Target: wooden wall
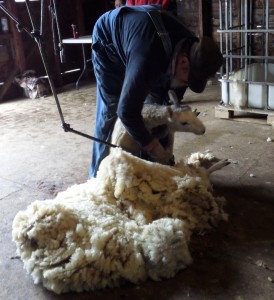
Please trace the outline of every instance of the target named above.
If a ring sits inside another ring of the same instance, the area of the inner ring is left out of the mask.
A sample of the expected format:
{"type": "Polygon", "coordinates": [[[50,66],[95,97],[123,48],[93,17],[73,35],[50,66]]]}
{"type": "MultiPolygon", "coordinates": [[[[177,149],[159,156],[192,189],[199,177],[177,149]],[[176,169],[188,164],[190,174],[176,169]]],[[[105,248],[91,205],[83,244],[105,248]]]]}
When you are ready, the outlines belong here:
{"type": "MultiPolygon", "coordinates": [[[[44,76],[45,72],[43,64],[36,44],[33,38],[24,32],[18,32],[14,22],[8,19],[9,25],[9,33],[0,32],[0,82],[4,80],[4,86],[0,86],[0,101],[5,98],[9,98],[9,90],[18,90],[12,82],[15,75],[22,73],[26,70],[33,69],[37,72],[38,76],[44,76]]],[[[114,8],[114,0],[56,0],[60,29],[62,38],[68,38],[72,37],[71,23],[78,26],[79,35],[87,35],[91,34],[94,24],[100,15],[106,11],[114,8]]],[[[218,42],[220,38],[220,34],[217,31],[220,25],[219,10],[219,0],[176,0],[177,6],[177,14],[189,28],[193,30],[199,37],[204,35],[211,36],[218,42]]],[[[75,73],[67,75],[60,75],[66,71],[81,67],[82,63],[82,55],[81,46],[66,46],[65,52],[66,56],[66,63],[61,63],[59,53],[54,52],[53,38],[51,20],[51,16],[47,8],[45,9],[43,40],[45,41],[45,47],[49,61],[55,84],[58,87],[77,80],[79,73],[75,73]]],[[[32,29],[26,8],[24,3],[16,3],[12,0],[5,0],[5,5],[18,19],[22,24],[31,30],[32,29]]],[[[254,23],[258,24],[263,21],[265,17],[263,13],[265,0],[251,0],[253,4],[253,17],[254,23]]],[[[39,29],[40,15],[40,1],[30,2],[36,24],[39,29]]],[[[257,35],[253,37],[254,51],[259,52],[264,41],[262,36],[257,35]]],[[[239,6],[240,0],[232,0],[235,9],[233,11],[233,19],[235,24],[239,23],[239,6]]],[[[274,0],[269,0],[270,12],[270,24],[273,29],[274,23],[274,0]]],[[[274,55],[274,40],[273,35],[269,35],[269,47],[270,55],[274,55]]],[[[90,45],[86,46],[87,55],[90,56],[91,52],[90,45]]],[[[46,8],[49,6],[50,0],[45,0],[46,8]]],[[[0,9],[0,18],[3,14],[0,9]]],[[[11,93],[12,97],[14,97],[14,93],[11,93]]]]}
{"type": "MultiPolygon", "coordinates": [[[[252,13],[251,20],[250,29],[256,29],[258,25],[265,27],[265,23],[266,15],[265,17],[266,9],[265,5],[266,1],[264,0],[253,0],[248,3],[252,3],[252,13]]],[[[220,27],[219,8],[219,0],[212,0],[212,17],[213,33],[215,37],[219,42],[220,36],[217,31],[220,27]]],[[[264,49],[263,45],[264,41],[264,34],[252,34],[252,44],[253,52],[259,55],[262,49],[264,49]]],[[[241,22],[240,17],[241,11],[240,0],[232,0],[233,8],[233,13],[232,11],[233,19],[233,26],[239,26],[241,22]]],[[[269,20],[269,28],[273,30],[274,26],[274,0],[269,0],[269,10],[268,14],[269,20]]],[[[272,57],[274,54],[274,35],[269,33],[269,52],[272,57]]],[[[223,5],[223,27],[224,25],[224,19],[225,21],[224,12],[224,5],[225,1],[222,1],[223,5]]],[[[234,41],[236,43],[237,38],[235,34],[234,41]]]]}
{"type": "MultiPolygon", "coordinates": [[[[7,99],[14,98],[14,91],[18,92],[18,96],[23,93],[22,89],[17,87],[13,81],[15,76],[21,74],[27,70],[35,70],[38,76],[45,76],[46,74],[37,44],[34,38],[25,31],[19,32],[14,21],[8,18],[9,32],[7,33],[0,32],[0,82],[5,82],[0,87],[0,102],[7,99]]],[[[72,33],[71,24],[77,24],[79,35],[86,35],[91,34],[94,24],[100,15],[106,11],[112,8],[112,3],[106,0],[56,0],[60,31],[62,39],[72,37],[72,33]]],[[[52,24],[52,16],[49,11],[50,0],[45,0],[43,31],[42,39],[44,42],[44,46],[50,65],[50,71],[53,76],[54,83],[58,87],[68,83],[76,81],[81,71],[62,76],[66,71],[73,69],[78,69],[83,65],[81,45],[72,47],[66,46],[65,53],[67,58],[65,63],[61,63],[58,48],[58,38],[54,48],[52,24]]],[[[25,3],[21,2],[17,3],[13,0],[7,0],[3,2],[5,6],[19,22],[21,26],[25,27],[30,33],[33,29],[25,3]]],[[[30,9],[34,24],[34,28],[40,30],[40,1],[30,2],[30,9]]],[[[90,46],[87,45],[87,56],[91,53],[90,46]]],[[[0,17],[5,16],[4,12],[0,11],[0,17]]],[[[56,34],[56,25],[54,30],[56,34]]]]}

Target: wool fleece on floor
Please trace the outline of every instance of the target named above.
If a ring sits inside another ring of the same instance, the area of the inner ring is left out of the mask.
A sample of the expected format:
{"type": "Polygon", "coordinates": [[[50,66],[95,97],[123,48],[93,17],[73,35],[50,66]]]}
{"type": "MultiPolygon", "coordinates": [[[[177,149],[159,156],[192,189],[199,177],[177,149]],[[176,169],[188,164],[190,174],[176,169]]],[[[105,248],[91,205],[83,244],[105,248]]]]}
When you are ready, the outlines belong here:
{"type": "Polygon", "coordinates": [[[178,162],[175,167],[165,166],[140,159],[116,147],[101,163],[97,176],[83,184],[75,185],[58,194],[55,199],[39,201],[35,201],[23,211],[18,212],[13,222],[12,235],[17,246],[17,250],[26,270],[32,277],[35,284],[41,284],[48,289],[58,294],[72,291],[79,292],[118,286],[127,281],[137,284],[148,279],[157,280],[172,277],[193,262],[188,247],[192,234],[210,229],[221,221],[227,219],[227,214],[223,211],[224,197],[213,197],[208,170],[201,166],[203,162],[210,162],[214,157],[209,154],[195,153],[185,162],[178,162]]]}

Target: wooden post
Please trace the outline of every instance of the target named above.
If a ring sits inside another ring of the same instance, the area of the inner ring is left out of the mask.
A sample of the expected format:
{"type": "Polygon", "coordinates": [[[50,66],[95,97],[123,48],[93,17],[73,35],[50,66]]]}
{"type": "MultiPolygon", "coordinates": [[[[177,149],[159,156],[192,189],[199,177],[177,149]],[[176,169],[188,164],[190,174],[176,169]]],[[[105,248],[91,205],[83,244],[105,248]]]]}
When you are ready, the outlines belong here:
{"type": "Polygon", "coordinates": [[[199,25],[198,33],[199,31],[199,37],[202,37],[204,34],[204,26],[203,9],[203,2],[202,0],[198,0],[198,18],[200,21],[198,27],[199,25]]]}
{"type": "Polygon", "coordinates": [[[83,2],[83,1],[84,0],[77,0],[76,2],[75,0],[76,11],[77,19],[77,23],[79,34],[80,35],[85,35],[85,31],[84,24],[83,20],[84,20],[83,2]]]}
{"type": "MultiPolygon", "coordinates": [[[[18,30],[13,20],[10,22],[11,32],[11,33],[13,37],[12,43],[13,45],[15,57],[14,56],[15,64],[22,73],[26,68],[26,60],[24,52],[23,42],[22,37],[22,33],[18,32],[18,30]]],[[[16,5],[15,1],[5,1],[7,9],[17,18],[18,14],[16,5]]]]}

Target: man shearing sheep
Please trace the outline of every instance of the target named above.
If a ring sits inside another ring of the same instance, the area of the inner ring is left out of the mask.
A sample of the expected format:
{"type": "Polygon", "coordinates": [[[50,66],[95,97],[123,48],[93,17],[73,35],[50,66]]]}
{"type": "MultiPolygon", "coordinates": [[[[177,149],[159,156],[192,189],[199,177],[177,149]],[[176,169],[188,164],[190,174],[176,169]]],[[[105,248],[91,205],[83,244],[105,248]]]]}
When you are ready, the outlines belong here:
{"type": "MultiPolygon", "coordinates": [[[[113,127],[118,116],[128,132],[141,146],[144,152],[155,161],[165,164],[169,163],[171,158],[159,141],[154,139],[145,127],[141,114],[142,107],[145,102],[150,103],[168,104],[168,90],[173,89],[181,100],[188,86],[193,92],[201,93],[204,89],[209,78],[215,74],[222,64],[223,57],[214,41],[208,37],[197,38],[194,34],[184,26],[178,18],[152,5],[130,7],[126,6],[107,12],[98,19],[93,29],[92,42],[92,58],[97,85],[96,122],[94,137],[110,143],[113,127]]],[[[93,141],[92,159],[89,172],[89,178],[95,177],[100,163],[109,154],[109,146],[93,141]]]]}

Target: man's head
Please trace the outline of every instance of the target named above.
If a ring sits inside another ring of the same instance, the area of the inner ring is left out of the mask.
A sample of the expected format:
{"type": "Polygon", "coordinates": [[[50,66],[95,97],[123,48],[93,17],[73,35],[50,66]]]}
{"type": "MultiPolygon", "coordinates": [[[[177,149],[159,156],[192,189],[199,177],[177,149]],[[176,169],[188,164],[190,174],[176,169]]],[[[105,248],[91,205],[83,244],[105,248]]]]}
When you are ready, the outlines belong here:
{"type": "Polygon", "coordinates": [[[200,93],[204,90],[208,79],[214,75],[218,71],[221,66],[223,62],[223,57],[218,47],[212,39],[208,37],[203,37],[198,41],[193,43],[188,54],[184,51],[178,54],[176,64],[175,71],[175,75],[172,84],[179,85],[179,81],[183,85],[188,85],[193,92],[200,93]]]}
{"type": "Polygon", "coordinates": [[[114,4],[115,8],[118,8],[124,6],[126,4],[126,0],[115,0],[114,4]]]}

